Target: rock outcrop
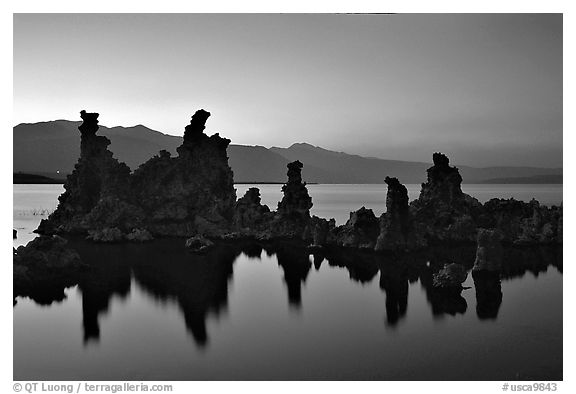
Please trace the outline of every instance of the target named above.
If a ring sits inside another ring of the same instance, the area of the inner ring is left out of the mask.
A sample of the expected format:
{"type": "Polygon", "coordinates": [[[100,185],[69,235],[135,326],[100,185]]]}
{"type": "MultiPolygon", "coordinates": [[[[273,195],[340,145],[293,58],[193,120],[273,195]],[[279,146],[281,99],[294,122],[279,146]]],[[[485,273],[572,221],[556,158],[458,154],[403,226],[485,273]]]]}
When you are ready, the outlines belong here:
{"type": "Polygon", "coordinates": [[[504,242],[518,244],[535,244],[562,243],[562,211],[561,207],[549,207],[540,205],[538,201],[534,200],[527,202],[518,201],[512,198],[510,199],[491,199],[484,204],[479,221],[480,225],[487,228],[496,228],[501,231],[504,242]]]}
{"type": "Polygon", "coordinates": [[[133,175],[133,192],[148,219],[144,227],[154,235],[167,236],[189,236],[199,234],[207,236],[217,235],[229,231],[236,201],[232,170],[228,164],[227,150],[230,140],[215,134],[209,137],[204,133],[205,123],[210,115],[208,111],[200,110],[193,115],[190,123],[185,129],[183,144],[177,148],[178,157],[171,158],[168,152],[163,152],[138,168],[133,175]]]}
{"type": "Polygon", "coordinates": [[[350,248],[374,249],[380,232],[380,225],[378,220],[371,209],[363,207],[356,211],[350,213],[350,217],[345,225],[339,227],[334,230],[337,245],[350,248]]]}
{"type": "Polygon", "coordinates": [[[305,220],[310,218],[310,209],[313,205],[312,200],[308,193],[305,182],[302,182],[302,177],[301,172],[304,165],[299,161],[295,161],[287,164],[288,170],[288,181],[282,188],[283,196],[282,200],[278,203],[277,213],[283,218],[301,220],[305,220]]]}
{"type": "Polygon", "coordinates": [[[107,148],[111,141],[105,137],[96,135],[98,128],[98,113],[80,112],[83,122],[79,127],[81,134],[81,155],[73,173],[66,179],[64,194],[60,196],[58,209],[47,219],[43,221],[37,231],[44,234],[65,233],[75,233],[86,234],[91,231],[92,237],[101,241],[133,240],[138,241],[143,237],[150,238],[134,231],[145,231],[152,236],[189,236],[197,234],[216,235],[230,230],[236,200],[232,171],[229,166],[226,150],[230,141],[216,134],[209,137],[204,133],[205,123],[210,113],[200,109],[195,113],[185,131],[183,144],[178,148],[178,157],[172,158],[168,152],[162,151],[131,174],[129,168],[115,159],[107,148]],[[97,235],[101,233],[110,233],[111,228],[127,236],[110,237],[97,235]]]}
{"type": "Polygon", "coordinates": [[[433,158],[434,165],[427,170],[427,182],[422,184],[421,192],[419,198],[411,203],[410,210],[414,219],[416,231],[430,243],[457,242],[473,242],[476,238],[476,227],[475,218],[482,206],[476,199],[462,192],[461,185],[462,179],[457,168],[449,165],[449,158],[441,153],[434,153],[433,158]]]}
{"type": "Polygon", "coordinates": [[[421,239],[417,239],[418,235],[414,230],[408,202],[408,193],[406,187],[399,182],[397,178],[386,177],[385,182],[388,186],[388,190],[386,200],[386,211],[380,218],[380,232],[377,239],[375,250],[379,251],[388,250],[408,250],[423,246],[425,246],[425,240],[421,239]]]}
{"type": "Polygon", "coordinates": [[[252,187],[247,190],[244,196],[239,199],[236,203],[233,216],[233,223],[235,230],[250,233],[260,231],[266,228],[267,224],[272,218],[269,207],[261,204],[261,198],[259,188],[252,187]]]}
{"type": "Polygon", "coordinates": [[[306,183],[302,181],[302,172],[303,164],[299,161],[295,161],[287,164],[288,172],[287,170],[288,181],[282,188],[283,198],[278,204],[277,210],[268,224],[266,230],[262,232],[259,238],[264,239],[284,239],[307,240],[311,240],[311,223],[310,208],[313,206],[312,199],[309,195],[306,187],[306,183]]]}
{"type": "MultiPolygon", "coordinates": [[[[144,241],[166,236],[226,239],[250,238],[262,241],[283,239],[300,241],[316,248],[334,246],[396,252],[416,249],[431,245],[475,241],[479,229],[495,229],[502,233],[502,242],[520,244],[562,243],[562,208],[545,207],[534,201],[527,203],[511,200],[494,199],[483,205],[462,191],[462,178],[457,168],[450,165],[448,157],[441,153],[433,153],[433,166],[427,170],[427,182],[423,183],[419,198],[409,204],[407,188],[396,178],[387,177],[386,212],[378,219],[371,209],[364,207],[352,213],[346,224],[336,227],[334,221],[311,216],[312,199],[302,178],[303,164],[298,160],[288,164],[287,183],[282,187],[283,197],[274,212],[262,204],[258,188],[251,188],[237,201],[232,170],[228,164],[227,147],[231,141],[216,134],[209,136],[205,134],[206,122],[211,113],[199,109],[185,128],[183,143],[177,148],[178,156],[173,158],[168,151],[161,151],[133,172],[124,164],[115,159],[109,150],[110,140],[98,134],[98,114],[81,111],[81,154],[73,172],[67,179],[64,192],[59,198],[58,208],[36,230],[42,234],[82,234],[97,242],[144,241]]],[[[482,265],[482,251],[477,264],[482,265]]]]}
{"type": "MultiPolygon", "coordinates": [[[[65,191],[59,198],[59,206],[46,220],[42,220],[38,229],[39,233],[52,234],[57,232],[68,233],[85,233],[89,230],[101,227],[97,217],[88,215],[93,211],[106,210],[106,214],[111,216],[116,213],[110,210],[110,205],[103,209],[99,204],[118,200],[120,196],[130,195],[130,171],[129,167],[115,159],[108,148],[111,142],[107,137],[95,135],[98,129],[98,113],[88,113],[83,110],[81,116],[83,123],[78,127],[81,133],[80,158],[73,171],[68,177],[64,185],[65,191]]],[[[121,216],[125,216],[127,207],[122,205],[115,212],[121,216]]]]}

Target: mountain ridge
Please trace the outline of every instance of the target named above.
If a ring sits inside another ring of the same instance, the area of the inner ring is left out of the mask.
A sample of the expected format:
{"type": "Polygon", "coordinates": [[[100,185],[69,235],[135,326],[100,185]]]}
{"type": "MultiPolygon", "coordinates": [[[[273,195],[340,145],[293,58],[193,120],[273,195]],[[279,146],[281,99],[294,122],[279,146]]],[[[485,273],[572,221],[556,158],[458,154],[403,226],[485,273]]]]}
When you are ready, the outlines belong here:
{"type": "MultiPolygon", "coordinates": [[[[228,150],[229,162],[234,172],[236,183],[281,182],[285,180],[286,164],[297,159],[304,163],[303,175],[308,182],[321,183],[382,183],[386,176],[398,177],[403,183],[420,183],[425,181],[427,168],[431,166],[431,162],[418,162],[368,157],[330,150],[304,142],[296,142],[286,148],[274,146],[269,148],[259,145],[241,145],[231,144],[228,150]]],[[[38,173],[47,174],[59,172],[64,174],[71,172],[79,156],[79,133],[77,128],[81,121],[57,120],[32,123],[21,123],[13,128],[14,143],[13,148],[14,157],[13,168],[14,172],[38,173]]],[[[182,137],[170,135],[151,129],[144,125],[139,124],[131,127],[117,126],[109,127],[101,125],[98,133],[105,136],[112,141],[110,149],[119,160],[124,162],[133,170],[163,149],[175,155],[176,149],[182,142],[182,137]]],[[[517,167],[506,166],[476,167],[456,165],[461,171],[465,183],[482,183],[488,180],[500,178],[514,178],[562,176],[563,168],[517,167]]]]}

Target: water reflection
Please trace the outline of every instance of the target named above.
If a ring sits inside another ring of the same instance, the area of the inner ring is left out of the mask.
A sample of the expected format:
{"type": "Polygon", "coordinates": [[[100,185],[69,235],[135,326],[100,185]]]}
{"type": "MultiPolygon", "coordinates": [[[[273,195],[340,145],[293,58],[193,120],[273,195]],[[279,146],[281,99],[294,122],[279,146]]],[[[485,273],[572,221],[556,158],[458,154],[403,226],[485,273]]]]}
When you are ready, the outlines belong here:
{"type": "MultiPolygon", "coordinates": [[[[369,285],[378,275],[378,283],[384,297],[386,315],[384,319],[386,326],[394,328],[407,316],[410,283],[420,282],[434,319],[463,314],[468,311],[467,301],[462,295],[439,292],[432,285],[432,275],[446,263],[458,263],[471,270],[474,261],[475,247],[466,247],[431,249],[417,253],[398,256],[339,250],[326,250],[311,255],[308,250],[289,244],[261,245],[254,243],[235,243],[225,244],[202,255],[189,254],[178,240],[164,240],[142,245],[98,245],[79,240],[71,240],[70,245],[76,249],[90,269],[82,273],[77,283],[82,299],[82,319],[85,344],[96,343],[100,340],[100,317],[108,311],[112,297],[127,298],[130,294],[133,281],[149,296],[163,303],[172,302],[178,305],[188,332],[199,347],[208,346],[210,337],[206,324],[208,317],[227,313],[229,286],[233,278],[234,263],[241,254],[251,259],[275,258],[282,271],[289,306],[298,310],[303,309],[302,290],[311,270],[329,270],[337,267],[346,269],[350,280],[361,286],[369,285]]],[[[501,281],[515,279],[529,273],[535,276],[553,266],[562,271],[562,254],[560,248],[510,248],[505,250],[504,268],[500,276],[474,273],[472,277],[474,289],[464,290],[476,293],[476,312],[478,320],[496,320],[503,300],[501,281]]],[[[33,298],[36,302],[44,304],[61,300],[66,283],[46,288],[46,292],[36,291],[33,298]]]]}
{"type": "Polygon", "coordinates": [[[477,315],[480,320],[496,319],[501,305],[503,296],[501,286],[500,274],[488,272],[474,272],[472,273],[476,295],[476,311],[477,315]]]}

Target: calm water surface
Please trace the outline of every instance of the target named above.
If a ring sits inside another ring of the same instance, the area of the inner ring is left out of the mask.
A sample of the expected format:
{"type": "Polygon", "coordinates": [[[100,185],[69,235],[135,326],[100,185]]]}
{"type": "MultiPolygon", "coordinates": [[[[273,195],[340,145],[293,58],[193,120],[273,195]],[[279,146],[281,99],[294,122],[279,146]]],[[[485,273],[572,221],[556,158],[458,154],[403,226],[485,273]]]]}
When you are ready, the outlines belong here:
{"type": "MultiPolygon", "coordinates": [[[[185,252],[181,240],[164,240],[142,245],[96,245],[73,239],[70,243],[92,268],[75,287],[65,289],[65,299],[43,306],[28,298],[19,298],[14,310],[14,380],[164,380],[227,379],[344,379],[463,380],[562,379],[562,255],[560,249],[507,249],[507,265],[501,283],[467,280],[461,297],[447,297],[432,291],[431,272],[446,262],[457,262],[471,269],[475,248],[432,250],[400,258],[340,253],[319,258],[297,248],[230,244],[199,257],[185,252]]],[[[380,214],[386,188],[375,185],[309,185],[317,215],[346,219],[349,210],[365,205],[380,214]]],[[[61,185],[14,185],[14,226],[20,230],[15,246],[33,238],[27,231],[36,227],[44,212],[55,208],[61,185]]],[[[532,197],[552,203],[561,203],[561,186],[549,185],[473,185],[477,193],[464,189],[482,201],[492,197],[513,197],[526,200],[532,197]]],[[[262,185],[263,202],[275,208],[280,195],[280,185],[262,185]]],[[[238,196],[251,186],[237,185],[238,196]]]]}

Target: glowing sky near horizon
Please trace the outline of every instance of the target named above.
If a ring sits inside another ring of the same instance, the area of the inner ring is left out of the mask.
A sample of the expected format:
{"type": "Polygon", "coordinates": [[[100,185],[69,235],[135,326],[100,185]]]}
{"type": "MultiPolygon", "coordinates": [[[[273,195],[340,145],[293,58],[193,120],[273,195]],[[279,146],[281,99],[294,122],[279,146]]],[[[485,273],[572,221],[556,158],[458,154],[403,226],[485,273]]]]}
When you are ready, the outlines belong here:
{"type": "Polygon", "coordinates": [[[181,135],[195,109],[203,108],[213,113],[207,124],[207,133],[218,132],[238,144],[284,146],[303,141],[330,149],[383,158],[430,162],[432,151],[446,152],[455,163],[479,166],[505,165],[562,166],[562,18],[560,14],[481,15],[454,14],[410,15],[122,14],[15,14],[14,19],[14,124],[59,119],[79,120],[79,110],[100,112],[100,123],[107,126],[142,124],[164,133],[181,135]]]}

